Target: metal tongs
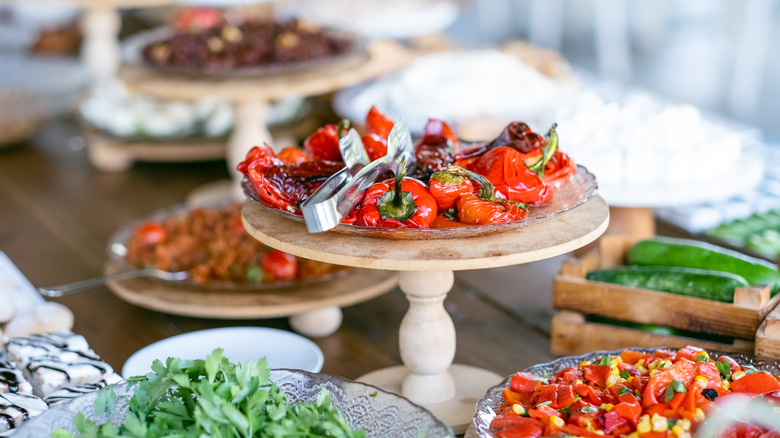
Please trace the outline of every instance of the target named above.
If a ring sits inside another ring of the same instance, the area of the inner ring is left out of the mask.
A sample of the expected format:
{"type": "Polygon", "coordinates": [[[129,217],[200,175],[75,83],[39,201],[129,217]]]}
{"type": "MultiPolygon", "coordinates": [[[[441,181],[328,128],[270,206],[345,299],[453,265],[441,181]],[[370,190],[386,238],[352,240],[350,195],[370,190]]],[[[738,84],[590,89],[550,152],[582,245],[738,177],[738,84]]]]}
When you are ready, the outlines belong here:
{"type": "Polygon", "coordinates": [[[311,196],[301,203],[301,208],[309,233],[326,231],[337,226],[340,222],[360,201],[369,187],[376,182],[378,177],[389,170],[397,172],[403,158],[408,169],[412,171],[416,163],[411,133],[402,119],[393,126],[389,134],[386,155],[370,163],[362,141],[354,127],[338,142],[346,167],[328,178],[311,196]]]}

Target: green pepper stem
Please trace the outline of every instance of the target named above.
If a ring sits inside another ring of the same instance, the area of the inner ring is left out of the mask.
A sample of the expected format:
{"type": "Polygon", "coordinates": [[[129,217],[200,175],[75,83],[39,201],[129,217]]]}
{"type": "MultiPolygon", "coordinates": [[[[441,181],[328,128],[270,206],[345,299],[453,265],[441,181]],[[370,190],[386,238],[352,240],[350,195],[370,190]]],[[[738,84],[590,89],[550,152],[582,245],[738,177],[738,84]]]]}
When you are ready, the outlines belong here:
{"type": "Polygon", "coordinates": [[[498,202],[495,196],[495,189],[492,183],[485,176],[458,166],[447,166],[446,171],[452,174],[466,177],[480,184],[481,188],[479,196],[481,198],[489,201],[498,202]]]}
{"type": "Polygon", "coordinates": [[[398,168],[396,172],[394,183],[394,188],[395,194],[393,200],[393,204],[398,207],[401,207],[402,203],[402,183],[407,171],[406,164],[406,157],[402,157],[400,162],[398,164],[398,168]]]}

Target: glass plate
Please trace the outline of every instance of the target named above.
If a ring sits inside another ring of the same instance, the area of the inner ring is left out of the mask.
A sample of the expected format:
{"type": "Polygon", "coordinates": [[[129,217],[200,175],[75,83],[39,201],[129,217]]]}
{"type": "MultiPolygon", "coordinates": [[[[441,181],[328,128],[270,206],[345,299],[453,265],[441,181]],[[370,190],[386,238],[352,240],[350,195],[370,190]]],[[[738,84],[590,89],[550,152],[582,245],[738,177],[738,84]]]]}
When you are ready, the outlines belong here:
{"type": "MultiPolygon", "coordinates": [[[[596,195],[598,186],[595,176],[584,167],[578,165],[576,174],[569,181],[554,189],[553,199],[551,203],[542,207],[529,207],[529,217],[525,220],[507,223],[440,229],[428,229],[367,227],[343,224],[336,226],[333,231],[349,234],[372,237],[418,240],[459,238],[480,236],[506,232],[547,221],[586,202],[596,195]]],[[[260,201],[252,183],[245,177],[242,181],[243,191],[249,199],[274,212],[304,224],[303,216],[267,206],[260,201]]]]}
{"type": "Polygon", "coordinates": [[[123,61],[131,65],[143,67],[162,72],[196,77],[225,78],[254,78],[270,76],[284,76],[330,66],[338,62],[345,62],[352,59],[359,60],[368,57],[367,44],[366,39],[357,34],[343,30],[328,28],[324,29],[329,36],[334,38],[349,39],[352,43],[350,49],[338,55],[305,61],[286,64],[270,64],[227,69],[223,68],[208,69],[196,67],[185,67],[163,66],[151,63],[143,57],[143,49],[149,44],[167,39],[173,34],[173,30],[167,26],[139,33],[130,37],[123,43],[122,50],[123,61]]]}
{"type": "MultiPolygon", "coordinates": [[[[278,369],[271,372],[271,378],[288,396],[291,402],[314,402],[323,385],[330,391],[334,404],[347,418],[352,428],[365,430],[368,438],[383,438],[454,437],[452,430],[427,410],[400,396],[369,385],[326,374],[316,374],[298,370],[278,369]]],[[[102,423],[108,421],[118,425],[124,421],[128,403],[132,395],[132,390],[128,390],[127,383],[123,382],[115,386],[117,397],[113,410],[105,414],[96,415],[93,407],[97,392],[91,393],[68,402],[56,405],[37,417],[25,423],[19,428],[14,437],[19,438],[33,437],[37,438],[51,436],[52,431],[62,429],[74,433],[73,419],[76,413],[81,412],[89,419],[102,423]]]]}
{"type": "MultiPolygon", "coordinates": [[[[501,383],[488,389],[484,397],[477,403],[473,421],[477,435],[481,438],[496,438],[490,429],[490,424],[495,415],[495,411],[504,404],[502,390],[509,387],[511,378],[514,374],[509,376],[501,383]]],[[[522,371],[539,376],[550,375],[569,367],[576,366],[585,360],[594,360],[606,355],[617,355],[625,349],[610,351],[597,351],[583,355],[563,357],[550,362],[532,366],[522,371]]],[[[774,375],[780,375],[780,361],[767,358],[763,358],[737,353],[728,353],[712,351],[708,351],[711,358],[715,359],[722,355],[728,355],[742,365],[750,364],[761,370],[766,371],[774,375]]],[[[631,350],[646,352],[653,352],[659,349],[665,349],[673,351],[678,351],[674,348],[659,347],[655,348],[627,348],[631,350]]]]}
{"type": "MultiPolygon", "coordinates": [[[[187,215],[192,210],[198,208],[216,208],[227,205],[228,201],[221,201],[196,205],[177,204],[172,207],[160,210],[141,220],[132,222],[122,227],[111,236],[107,245],[107,252],[110,260],[123,270],[134,270],[139,268],[129,263],[126,258],[127,250],[127,243],[136,228],[145,223],[153,221],[161,221],[171,217],[187,215]]],[[[153,280],[181,287],[203,290],[267,291],[271,291],[323,283],[349,274],[352,269],[346,268],[328,274],[294,280],[265,283],[246,283],[248,284],[216,281],[205,283],[188,279],[176,281],[151,276],[153,280]]]]}

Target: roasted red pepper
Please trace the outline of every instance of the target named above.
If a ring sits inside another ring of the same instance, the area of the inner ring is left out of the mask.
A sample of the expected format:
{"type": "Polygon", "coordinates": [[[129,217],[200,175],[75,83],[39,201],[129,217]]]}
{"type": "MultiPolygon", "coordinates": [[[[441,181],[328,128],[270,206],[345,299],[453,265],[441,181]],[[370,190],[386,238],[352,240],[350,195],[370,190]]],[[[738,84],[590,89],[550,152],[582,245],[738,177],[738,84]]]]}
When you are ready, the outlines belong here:
{"type": "Polygon", "coordinates": [[[304,150],[308,156],[315,160],[324,160],[336,162],[343,161],[339,147],[339,128],[337,125],[329,124],[320,128],[304,140],[304,150]]]}
{"type": "Polygon", "coordinates": [[[299,203],[307,198],[330,176],[344,167],[344,163],[339,163],[327,161],[309,161],[293,165],[283,164],[275,155],[267,144],[262,147],[255,147],[247,154],[247,159],[238,165],[237,169],[246,175],[253,185],[259,198],[265,205],[294,213],[300,214],[299,203]]]}
{"type": "Polygon", "coordinates": [[[780,390],[780,383],[777,378],[769,374],[761,372],[755,372],[746,375],[731,383],[731,391],[739,393],[763,394],[780,390]]]}
{"type": "Polygon", "coordinates": [[[492,149],[472,161],[466,168],[484,176],[493,184],[497,193],[507,200],[537,206],[545,205],[551,202],[553,193],[551,187],[546,183],[534,172],[528,169],[524,163],[522,155],[514,149],[506,146],[492,149]]]}
{"type": "Polygon", "coordinates": [[[418,142],[415,147],[415,153],[417,166],[415,175],[421,179],[426,180],[434,172],[444,169],[455,162],[455,155],[459,152],[460,146],[459,140],[452,130],[445,122],[435,119],[429,119],[424,129],[424,135],[418,142]]]}
{"type": "Polygon", "coordinates": [[[696,374],[696,369],[694,363],[686,359],[681,359],[669,368],[662,370],[650,377],[650,379],[643,393],[643,405],[646,407],[652,404],[656,404],[663,400],[663,394],[667,387],[674,379],[686,386],[692,381],[696,374]]]}
{"type": "Polygon", "coordinates": [[[366,134],[361,138],[370,160],[375,160],[386,155],[387,151],[387,141],[390,131],[395,123],[388,117],[377,110],[373,105],[366,117],[366,134]]]}
{"type": "Polygon", "coordinates": [[[522,154],[523,159],[529,158],[532,159],[542,154],[542,147],[546,145],[547,141],[539,134],[532,131],[528,125],[522,122],[513,122],[506,126],[498,137],[483,146],[467,150],[457,156],[459,166],[466,167],[482,155],[491,150],[501,147],[509,147],[522,154]]]}
{"type": "Polygon", "coordinates": [[[470,179],[463,175],[445,171],[446,170],[440,170],[433,173],[429,180],[429,192],[436,200],[439,211],[449,210],[455,206],[456,201],[461,194],[469,194],[474,192],[474,186],[470,179]]]}
{"type": "Polygon", "coordinates": [[[528,210],[524,205],[510,201],[497,202],[483,199],[472,193],[460,195],[456,203],[459,220],[463,223],[473,225],[484,225],[520,221],[528,217],[528,210]]]}
{"type": "Polygon", "coordinates": [[[405,177],[405,163],[401,163],[395,179],[373,184],[367,191],[364,197],[355,222],[356,225],[377,227],[396,228],[406,227],[411,228],[428,228],[435,219],[437,214],[436,201],[423,183],[417,180],[405,177]]]}

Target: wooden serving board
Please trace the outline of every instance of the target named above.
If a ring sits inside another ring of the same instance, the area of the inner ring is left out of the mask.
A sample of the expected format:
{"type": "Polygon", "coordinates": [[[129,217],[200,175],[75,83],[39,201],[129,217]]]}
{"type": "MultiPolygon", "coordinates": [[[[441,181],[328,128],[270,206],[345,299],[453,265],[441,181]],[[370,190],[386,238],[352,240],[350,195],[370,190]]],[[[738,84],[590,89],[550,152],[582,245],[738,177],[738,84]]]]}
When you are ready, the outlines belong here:
{"type": "Polygon", "coordinates": [[[593,314],[633,322],[663,325],[691,331],[728,336],[752,340],[765,317],[780,301],[780,294],[770,298],[769,286],[736,288],[733,303],[728,303],[606,283],[587,280],[585,276],[588,271],[622,265],[626,253],[635,240],[622,236],[605,236],[601,239],[599,250],[582,258],[563,262],[560,275],[555,278],[553,290],[553,304],[555,308],[571,310],[585,314],[593,314]]]}
{"type": "Polygon", "coordinates": [[[651,333],[636,329],[591,322],[586,321],[582,314],[569,311],[557,311],[552,320],[551,351],[554,355],[563,356],[580,355],[599,350],[616,350],[629,347],[651,348],[662,347],[682,348],[689,345],[693,345],[709,350],[754,354],[754,342],[746,340],[736,339],[733,344],[727,344],[677,336],[670,336],[651,333]]]}
{"type": "Polygon", "coordinates": [[[451,239],[409,240],[352,235],[333,231],[311,234],[304,223],[292,220],[252,201],[246,201],[242,213],[244,225],[249,233],[266,245],[301,257],[343,265],[384,270],[415,271],[434,271],[480,269],[514,265],[545,259],[569,252],[591,242],[603,233],[609,223],[609,210],[606,204],[598,195],[583,204],[543,222],[501,233],[480,236],[451,239]]]}
{"type": "MultiPolygon", "coordinates": [[[[109,282],[108,287],[118,297],[134,305],[165,313],[195,317],[229,319],[246,319],[284,317],[332,306],[348,306],[374,298],[396,287],[398,280],[398,273],[361,269],[352,269],[327,281],[276,289],[252,291],[219,290],[178,287],[172,283],[145,278],[139,278],[118,282],[109,282]]],[[[119,268],[109,261],[105,267],[106,274],[118,272],[119,268]]]]}

